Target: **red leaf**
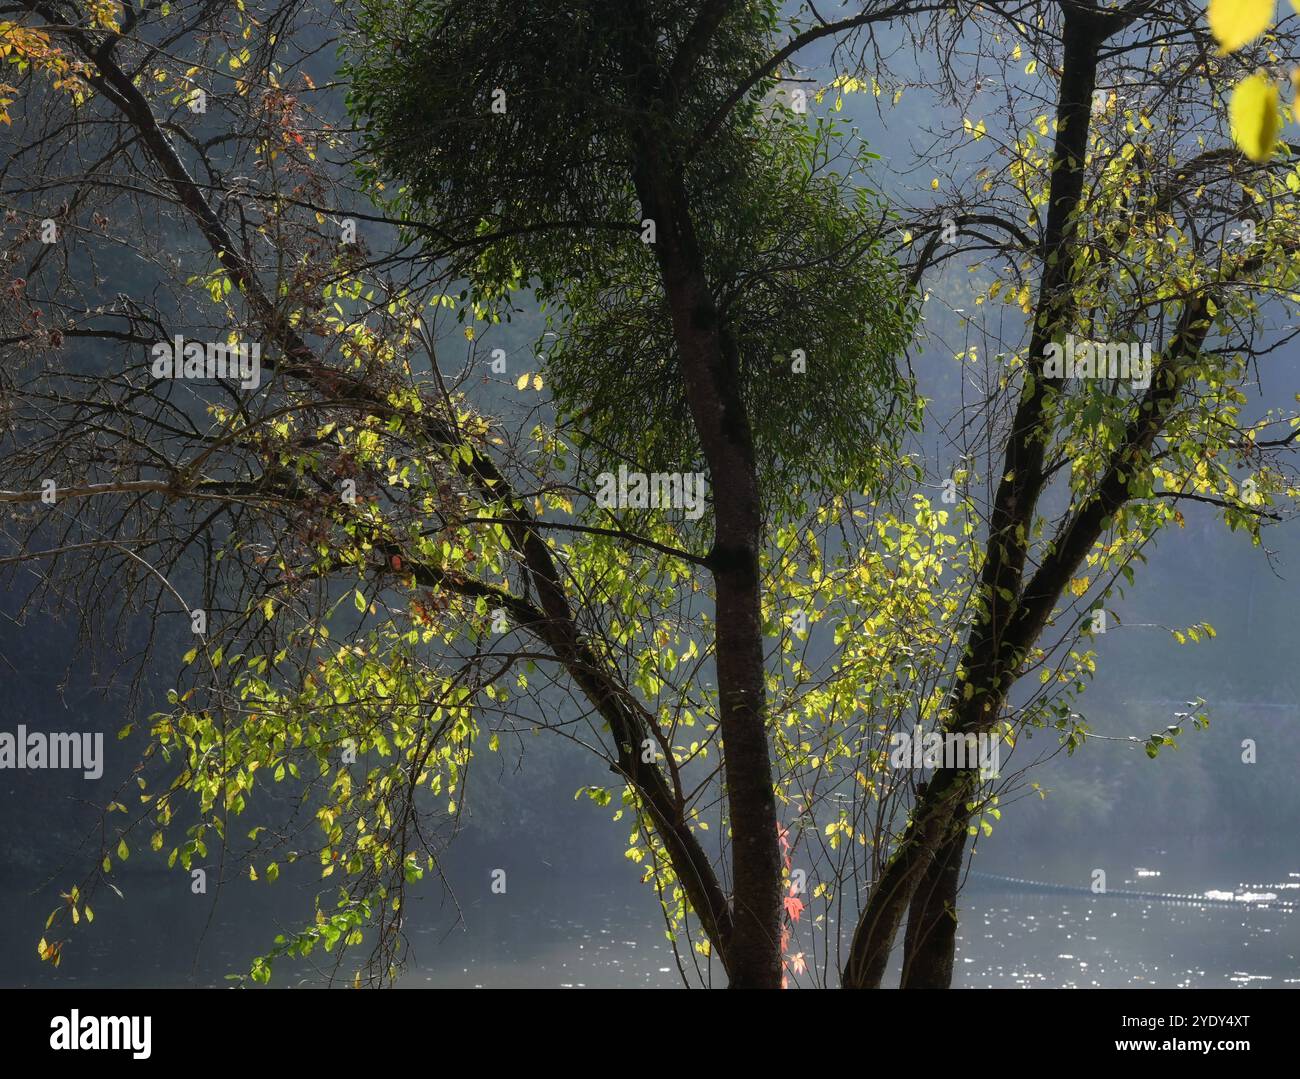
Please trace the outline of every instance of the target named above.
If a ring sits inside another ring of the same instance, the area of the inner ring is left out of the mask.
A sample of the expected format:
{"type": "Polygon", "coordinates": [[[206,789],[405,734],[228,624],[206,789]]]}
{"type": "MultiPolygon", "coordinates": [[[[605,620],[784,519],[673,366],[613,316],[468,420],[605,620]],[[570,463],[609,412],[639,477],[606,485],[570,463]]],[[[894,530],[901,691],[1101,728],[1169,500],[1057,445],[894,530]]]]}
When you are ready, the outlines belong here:
{"type": "Polygon", "coordinates": [[[799,921],[804,908],[803,901],[796,896],[786,896],[783,901],[786,912],[795,923],[799,921]]]}

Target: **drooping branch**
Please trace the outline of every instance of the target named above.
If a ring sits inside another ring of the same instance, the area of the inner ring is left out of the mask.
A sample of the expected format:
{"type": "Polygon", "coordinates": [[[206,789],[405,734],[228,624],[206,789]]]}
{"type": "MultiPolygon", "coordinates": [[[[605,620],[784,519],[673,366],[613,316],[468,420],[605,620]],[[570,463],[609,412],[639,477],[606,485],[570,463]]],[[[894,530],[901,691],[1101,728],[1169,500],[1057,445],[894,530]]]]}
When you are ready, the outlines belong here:
{"type": "MultiPolygon", "coordinates": [[[[599,714],[610,724],[618,749],[619,772],[634,787],[654,822],[692,907],[726,962],[732,918],[711,861],[684,820],[684,808],[657,764],[641,762],[640,746],[651,719],[583,639],[574,620],[554,558],[524,506],[493,460],[432,409],[413,417],[419,434],[448,458],[489,508],[504,508],[504,524],[537,596],[538,609],[515,607],[521,622],[550,648],[599,714]]],[[[263,355],[263,366],[314,390],[341,407],[356,407],[378,416],[392,417],[400,411],[363,378],[327,366],[267,295],[255,271],[213,209],[202,187],[193,179],[143,93],[115,59],[113,42],[94,43],[82,29],[67,23],[42,4],[27,5],[54,29],[68,37],[89,62],[88,82],[114,106],[135,131],[174,198],[195,223],[217,261],[250,308],[250,313],[281,357],[263,355]]],[[[461,591],[473,586],[461,581],[461,591]]]]}

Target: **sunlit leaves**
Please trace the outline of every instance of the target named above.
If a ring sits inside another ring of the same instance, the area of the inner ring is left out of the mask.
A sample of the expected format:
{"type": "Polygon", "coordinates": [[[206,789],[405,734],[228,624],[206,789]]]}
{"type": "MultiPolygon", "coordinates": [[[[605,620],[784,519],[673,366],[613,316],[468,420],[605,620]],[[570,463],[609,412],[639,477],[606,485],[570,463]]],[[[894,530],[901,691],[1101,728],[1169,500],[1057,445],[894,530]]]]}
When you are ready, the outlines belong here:
{"type": "Polygon", "coordinates": [[[1274,81],[1261,71],[1245,79],[1233,90],[1229,111],[1232,134],[1237,144],[1251,160],[1263,163],[1272,156],[1281,127],[1278,90],[1274,81]]]}
{"type": "MultiPolygon", "coordinates": [[[[84,77],[87,69],[83,63],[74,59],[53,44],[45,31],[6,20],[0,20],[0,60],[12,64],[19,74],[35,71],[50,78],[52,87],[66,91],[77,104],[89,98],[90,88],[84,77]]],[[[0,122],[11,123],[7,108],[13,99],[8,95],[16,92],[11,87],[0,85],[0,122]]]]}
{"type": "MultiPolygon", "coordinates": [[[[1233,90],[1229,105],[1229,113],[1232,136],[1239,148],[1254,162],[1266,162],[1272,155],[1282,123],[1277,84],[1266,72],[1261,71],[1241,81],[1233,90]]],[[[1231,53],[1254,41],[1272,24],[1276,0],[1209,0],[1207,18],[1212,33],[1224,53],[1231,53]]]]}
{"type": "Polygon", "coordinates": [[[1225,52],[1231,52],[1251,42],[1268,28],[1272,22],[1277,0],[1209,0],[1207,18],[1210,29],[1215,39],[1225,52]]]}

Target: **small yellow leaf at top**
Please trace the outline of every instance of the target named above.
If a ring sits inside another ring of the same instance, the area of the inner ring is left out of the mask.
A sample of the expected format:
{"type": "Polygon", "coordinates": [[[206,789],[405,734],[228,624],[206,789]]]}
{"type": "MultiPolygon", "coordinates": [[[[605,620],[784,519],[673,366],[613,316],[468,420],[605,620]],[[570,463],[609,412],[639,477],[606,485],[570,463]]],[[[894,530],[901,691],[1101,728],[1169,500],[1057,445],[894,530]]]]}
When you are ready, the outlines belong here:
{"type": "Polygon", "coordinates": [[[532,376],[532,386],[535,391],[540,391],[543,386],[543,378],[538,374],[532,376]]]}
{"type": "Polygon", "coordinates": [[[520,375],[516,382],[516,389],[521,390],[525,389],[529,380],[529,376],[527,373],[520,375]]]}
{"type": "Polygon", "coordinates": [[[1262,71],[1243,80],[1233,91],[1229,106],[1229,114],[1232,136],[1237,145],[1252,161],[1263,163],[1272,156],[1281,127],[1278,88],[1272,79],[1262,71]]]}
{"type": "Polygon", "coordinates": [[[1211,32],[1224,53],[1232,52],[1251,42],[1268,28],[1272,21],[1275,9],[1275,0],[1210,0],[1207,11],[1207,18],[1211,32]]]}
{"type": "Polygon", "coordinates": [[[463,331],[465,338],[469,341],[473,341],[475,336],[474,328],[471,326],[466,326],[463,331]]]}
{"type": "Polygon", "coordinates": [[[931,186],[933,190],[938,190],[940,185],[939,184],[939,180],[936,178],[932,179],[931,186]]]}

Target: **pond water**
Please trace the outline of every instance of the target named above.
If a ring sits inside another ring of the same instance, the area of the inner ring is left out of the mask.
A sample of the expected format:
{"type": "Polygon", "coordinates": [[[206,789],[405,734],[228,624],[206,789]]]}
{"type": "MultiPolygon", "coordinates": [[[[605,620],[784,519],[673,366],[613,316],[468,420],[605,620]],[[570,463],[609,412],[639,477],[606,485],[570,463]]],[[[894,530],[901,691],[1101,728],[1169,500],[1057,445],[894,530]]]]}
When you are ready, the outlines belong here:
{"type": "MultiPolygon", "coordinates": [[[[1233,907],[1010,891],[995,882],[973,881],[963,894],[955,984],[964,987],[1036,988],[1041,987],[1300,987],[1300,909],[1277,904],[1233,907]]],[[[524,882],[505,895],[460,901],[461,927],[450,922],[448,905],[436,896],[412,908],[409,967],[399,984],[411,987],[668,987],[680,985],[677,963],[650,895],[638,885],[614,891],[582,890],[576,895],[545,882],[524,882]]],[[[124,901],[105,895],[97,901],[95,932],[76,940],[59,971],[37,961],[34,948],[48,910],[12,882],[0,883],[0,905],[9,914],[0,933],[0,982],[6,985],[161,986],[223,983],[224,974],[241,969],[279,927],[291,924],[283,904],[272,907],[236,894],[222,900],[204,937],[210,905],[164,898],[165,889],[141,880],[124,901]]],[[[1198,887],[1135,875],[1112,887],[1219,894],[1267,891],[1282,900],[1300,901],[1300,868],[1255,880],[1206,880],[1198,887]]],[[[319,985],[329,966],[325,956],[322,967],[300,971],[293,982],[319,985]]],[[[810,966],[819,966],[811,952],[825,943],[820,932],[800,938],[810,966]]],[[[288,972],[280,970],[274,984],[286,984],[288,972]]]]}

